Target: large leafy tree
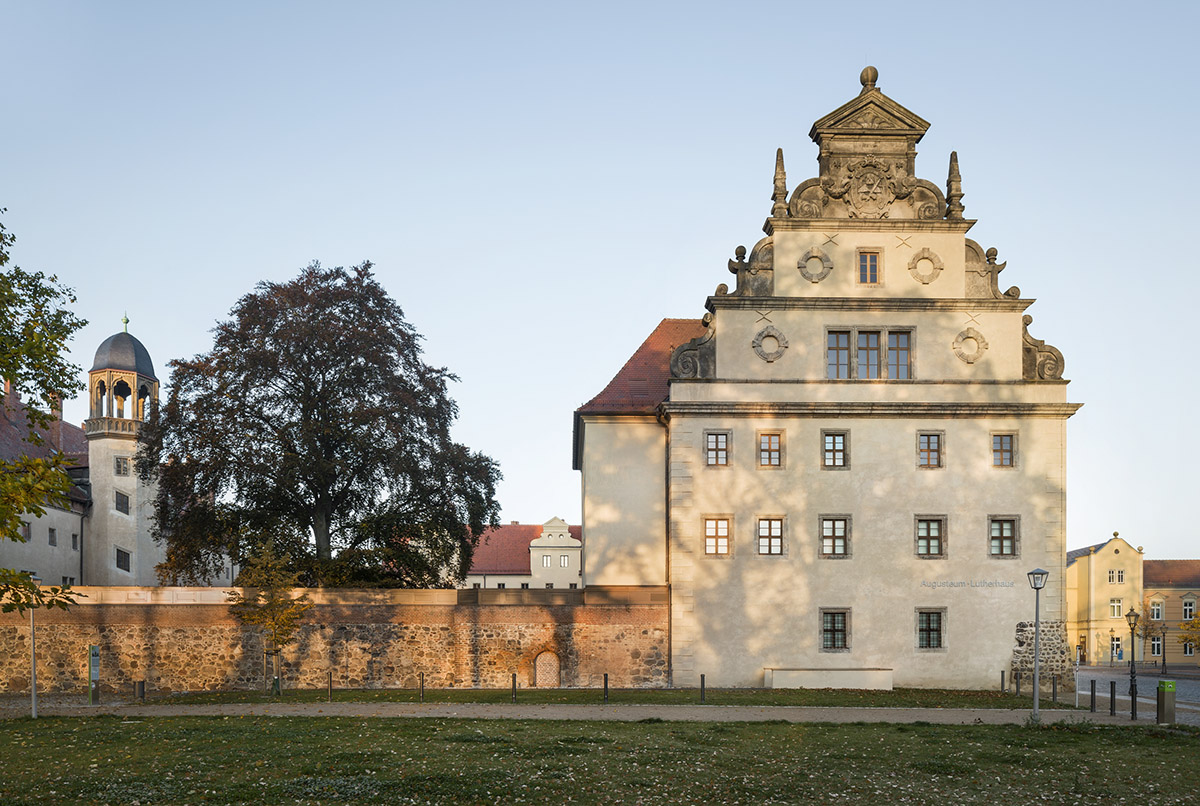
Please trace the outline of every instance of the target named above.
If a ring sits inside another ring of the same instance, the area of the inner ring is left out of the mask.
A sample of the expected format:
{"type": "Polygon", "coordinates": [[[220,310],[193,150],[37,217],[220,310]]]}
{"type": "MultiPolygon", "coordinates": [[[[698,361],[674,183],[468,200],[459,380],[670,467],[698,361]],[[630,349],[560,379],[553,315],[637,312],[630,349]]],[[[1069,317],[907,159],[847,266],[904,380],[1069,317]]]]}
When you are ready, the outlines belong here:
{"type": "Polygon", "coordinates": [[[306,583],[330,585],[364,583],[403,586],[446,584],[465,575],[481,531],[498,520],[495,486],[501,475],[494,460],[454,442],[449,430],[458,412],[446,389],[454,375],[423,362],[419,336],[365,264],[347,269],[311,265],[288,283],[261,283],[233,307],[230,320],[216,326],[213,350],[192,359],[172,361],[171,389],[166,406],[152,413],[137,468],[144,479],[158,481],[155,536],[166,541],[168,557],[159,570],[164,582],[192,582],[214,575],[229,556],[238,561],[270,534],[278,551],[291,557],[306,583]]]}
{"type": "MultiPolygon", "coordinates": [[[[47,505],[64,505],[71,482],[67,473],[68,458],[45,443],[45,435],[57,415],[58,402],[85,387],[79,380],[79,368],[66,359],[66,343],[70,336],[85,324],[66,307],[76,301],[71,291],[40,272],[27,272],[15,266],[9,268],[9,251],[16,238],[0,223],[0,377],[6,384],[0,388],[0,405],[4,406],[4,419],[12,420],[22,434],[23,448],[10,455],[0,455],[0,539],[24,541],[21,531],[22,516],[41,517],[47,505]]],[[[39,588],[28,574],[0,567],[0,611],[9,612],[34,607],[68,607],[74,599],[59,587],[39,588]]]]}

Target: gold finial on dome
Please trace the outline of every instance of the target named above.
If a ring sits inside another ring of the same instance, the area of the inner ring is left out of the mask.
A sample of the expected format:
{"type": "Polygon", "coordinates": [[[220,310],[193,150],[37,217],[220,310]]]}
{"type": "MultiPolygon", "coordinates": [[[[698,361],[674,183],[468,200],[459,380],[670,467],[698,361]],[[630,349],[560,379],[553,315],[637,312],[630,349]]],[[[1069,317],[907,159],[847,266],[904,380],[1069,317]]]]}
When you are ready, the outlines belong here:
{"type": "Polygon", "coordinates": [[[127,312],[124,312],[122,319],[123,327],[123,331],[127,333],[128,331],[128,326],[129,320],[127,316],[127,312]]]}

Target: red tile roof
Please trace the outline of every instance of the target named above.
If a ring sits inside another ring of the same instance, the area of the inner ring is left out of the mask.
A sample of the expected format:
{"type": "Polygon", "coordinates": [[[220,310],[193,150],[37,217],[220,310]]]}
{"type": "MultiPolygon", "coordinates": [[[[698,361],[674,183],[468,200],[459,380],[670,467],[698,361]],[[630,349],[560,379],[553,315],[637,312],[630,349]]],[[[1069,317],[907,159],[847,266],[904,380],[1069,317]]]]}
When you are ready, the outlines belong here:
{"type": "MultiPolygon", "coordinates": [[[[529,546],[532,541],[542,535],[543,525],[511,523],[486,531],[481,538],[472,558],[471,574],[500,574],[531,575],[529,546]]],[[[569,526],[569,534],[576,539],[581,539],[581,526],[569,526]]]]}
{"type": "Polygon", "coordinates": [[[43,432],[44,443],[38,446],[26,441],[29,431],[24,404],[11,394],[0,401],[0,460],[11,460],[21,456],[47,457],[55,450],[54,440],[57,432],[61,450],[73,458],[76,466],[87,466],[87,439],[81,427],[59,420],[55,429],[53,425],[49,433],[43,432]]]}
{"type": "Polygon", "coordinates": [[[1200,589],[1200,558],[1189,560],[1144,560],[1143,565],[1143,588],[1166,587],[1200,589]]]}
{"type": "Polygon", "coordinates": [[[671,355],[676,347],[703,335],[705,328],[699,319],[663,319],[616,375],[601,392],[578,409],[576,413],[654,413],[658,405],[667,398],[671,355]]]}

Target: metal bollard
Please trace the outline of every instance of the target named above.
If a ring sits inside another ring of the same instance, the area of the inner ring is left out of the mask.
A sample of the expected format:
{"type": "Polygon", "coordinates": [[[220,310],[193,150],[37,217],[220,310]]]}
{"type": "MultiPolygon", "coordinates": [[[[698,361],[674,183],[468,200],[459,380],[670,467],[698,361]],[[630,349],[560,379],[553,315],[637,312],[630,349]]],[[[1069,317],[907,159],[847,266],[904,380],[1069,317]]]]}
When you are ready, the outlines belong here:
{"type": "Polygon", "coordinates": [[[511,681],[512,703],[516,704],[517,700],[517,676],[514,672],[511,677],[511,681]]]}
{"type": "Polygon", "coordinates": [[[332,703],[333,686],[332,683],[332,671],[328,671],[327,688],[327,701],[332,703]]]}
{"type": "Polygon", "coordinates": [[[603,700],[606,705],[609,701],[609,677],[608,673],[604,673],[603,678],[603,700]]]}
{"type": "Polygon", "coordinates": [[[1020,691],[1021,676],[1019,672],[1014,672],[1013,679],[1014,679],[1015,695],[1019,697],[1021,692],[1020,691]]]}
{"type": "Polygon", "coordinates": [[[1056,674],[1052,676],[1052,703],[1058,704],[1058,675],[1056,674]]]}
{"type": "Polygon", "coordinates": [[[139,702],[145,702],[145,680],[139,680],[134,682],[134,693],[139,702]]]}
{"type": "Polygon", "coordinates": [[[1160,680],[1157,689],[1157,705],[1156,722],[1160,725],[1174,724],[1176,720],[1175,712],[1176,681],[1160,680]]]}
{"type": "Polygon", "coordinates": [[[705,702],[706,687],[705,684],[705,675],[701,673],[700,678],[700,700],[702,704],[705,702]]]}
{"type": "Polygon", "coordinates": [[[1110,687],[1109,700],[1110,708],[1109,710],[1110,716],[1116,716],[1116,680],[1110,682],[1110,687]]]}
{"type": "Polygon", "coordinates": [[[1005,678],[1005,671],[1001,669],[1000,676],[1000,691],[1003,693],[1007,693],[1006,683],[1005,678]]]}
{"type": "Polygon", "coordinates": [[[419,701],[424,704],[425,698],[425,675],[423,671],[419,673],[419,701]]]}
{"type": "Polygon", "coordinates": [[[1095,713],[1096,711],[1096,680],[1092,679],[1090,682],[1090,712],[1095,713]]]}

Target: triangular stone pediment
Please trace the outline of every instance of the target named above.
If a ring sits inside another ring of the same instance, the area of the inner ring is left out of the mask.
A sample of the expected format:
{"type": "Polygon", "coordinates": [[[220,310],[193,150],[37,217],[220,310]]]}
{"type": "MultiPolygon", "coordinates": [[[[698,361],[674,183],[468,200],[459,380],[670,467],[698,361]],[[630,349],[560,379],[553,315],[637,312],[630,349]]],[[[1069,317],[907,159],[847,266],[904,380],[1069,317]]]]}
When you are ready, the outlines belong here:
{"type": "Polygon", "coordinates": [[[886,96],[877,89],[870,89],[814,123],[809,135],[816,141],[820,135],[827,133],[850,134],[868,131],[915,136],[917,141],[929,127],[929,123],[901,105],[886,96]]]}

